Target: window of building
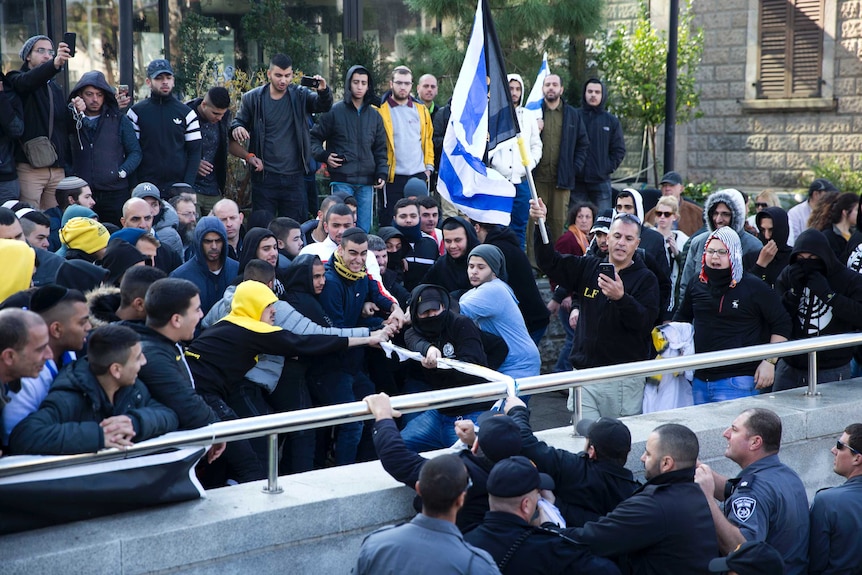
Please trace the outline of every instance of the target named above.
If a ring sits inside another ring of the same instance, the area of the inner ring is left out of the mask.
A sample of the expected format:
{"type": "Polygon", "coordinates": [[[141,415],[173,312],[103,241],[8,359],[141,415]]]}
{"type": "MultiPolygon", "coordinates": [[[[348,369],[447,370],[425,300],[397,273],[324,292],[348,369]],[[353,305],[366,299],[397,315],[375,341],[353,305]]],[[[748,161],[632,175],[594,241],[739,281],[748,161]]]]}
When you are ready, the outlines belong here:
{"type": "Polygon", "coordinates": [[[749,0],[748,43],[744,108],[753,110],[772,109],[834,109],[833,93],[836,11],[835,2],[827,0],[749,0]]]}
{"type": "Polygon", "coordinates": [[[46,33],[46,11],[45,2],[41,0],[33,2],[25,0],[4,0],[0,5],[0,53],[3,71],[18,70],[22,63],[19,53],[25,41],[31,36],[46,33]]]}

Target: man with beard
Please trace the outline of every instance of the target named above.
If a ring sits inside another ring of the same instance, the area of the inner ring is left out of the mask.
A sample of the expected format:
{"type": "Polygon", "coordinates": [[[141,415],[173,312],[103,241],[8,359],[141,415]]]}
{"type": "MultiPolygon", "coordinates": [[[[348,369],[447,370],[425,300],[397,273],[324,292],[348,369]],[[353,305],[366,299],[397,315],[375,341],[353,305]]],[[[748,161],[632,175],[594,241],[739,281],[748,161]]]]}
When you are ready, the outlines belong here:
{"type": "MultiPolygon", "coordinates": [[[[789,258],[790,263],[777,279],[775,289],[791,319],[791,339],[795,340],[826,335],[847,333],[857,331],[862,327],[862,276],[842,265],[830,248],[827,238],[819,230],[809,229],[804,231],[797,237],[789,258]]],[[[851,346],[817,352],[817,377],[819,382],[831,382],[850,378],[850,363],[854,350],[851,346]]],[[[806,386],[808,382],[808,354],[780,358],[776,367],[774,391],[806,386]]]]}
{"type": "Polygon", "coordinates": [[[422,234],[420,220],[419,203],[413,198],[401,198],[395,205],[394,210],[395,214],[392,221],[393,225],[403,236],[403,261],[406,267],[404,274],[404,285],[407,290],[411,290],[417,286],[438,258],[438,247],[435,240],[422,234]]]}
{"type": "Polygon", "coordinates": [[[201,307],[204,314],[222,297],[226,289],[238,274],[238,262],[227,256],[227,233],[223,224],[214,216],[206,216],[200,220],[195,231],[194,255],[191,259],[171,273],[169,276],[188,280],[195,284],[200,291],[201,307]]]}
{"type": "Polygon", "coordinates": [[[185,261],[191,257],[190,248],[194,240],[194,232],[197,220],[196,203],[188,196],[178,195],[171,199],[170,202],[177,214],[179,221],[177,228],[179,234],[186,254],[185,261]]]}

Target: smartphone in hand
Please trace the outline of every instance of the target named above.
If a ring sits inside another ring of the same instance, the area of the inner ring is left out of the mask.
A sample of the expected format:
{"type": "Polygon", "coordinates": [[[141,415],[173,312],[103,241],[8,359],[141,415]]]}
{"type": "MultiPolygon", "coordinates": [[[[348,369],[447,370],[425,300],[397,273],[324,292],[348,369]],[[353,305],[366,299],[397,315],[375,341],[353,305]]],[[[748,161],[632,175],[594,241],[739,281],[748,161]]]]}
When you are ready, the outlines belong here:
{"type": "Polygon", "coordinates": [[[76,40],[77,34],[72,32],[65,32],[63,36],[63,43],[67,44],[69,48],[70,53],[70,57],[74,57],[76,52],[76,40]]]}
{"type": "Polygon", "coordinates": [[[606,276],[608,278],[613,281],[615,280],[615,269],[613,264],[609,263],[599,263],[599,273],[606,276]]]}

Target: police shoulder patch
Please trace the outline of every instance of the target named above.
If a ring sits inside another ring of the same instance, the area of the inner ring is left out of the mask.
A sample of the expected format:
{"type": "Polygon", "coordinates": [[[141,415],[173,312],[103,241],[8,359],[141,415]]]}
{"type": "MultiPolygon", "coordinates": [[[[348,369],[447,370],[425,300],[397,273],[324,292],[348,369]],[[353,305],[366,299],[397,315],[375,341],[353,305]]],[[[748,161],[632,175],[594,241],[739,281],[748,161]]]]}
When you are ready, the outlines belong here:
{"type": "Polygon", "coordinates": [[[751,497],[738,497],[732,501],[732,510],[735,517],[740,521],[744,523],[753,515],[758,501],[751,497]]]}

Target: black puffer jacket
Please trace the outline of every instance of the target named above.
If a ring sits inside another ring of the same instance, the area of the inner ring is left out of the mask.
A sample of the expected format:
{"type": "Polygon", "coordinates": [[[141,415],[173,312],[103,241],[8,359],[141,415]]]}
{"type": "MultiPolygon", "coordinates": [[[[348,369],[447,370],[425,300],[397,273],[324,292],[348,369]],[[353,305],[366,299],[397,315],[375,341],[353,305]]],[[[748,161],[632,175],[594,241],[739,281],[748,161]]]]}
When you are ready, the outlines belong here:
{"type": "Polygon", "coordinates": [[[17,172],[14,154],[16,142],[22,135],[24,131],[23,108],[20,98],[10,90],[5,89],[0,95],[0,181],[11,181],[17,179],[17,172]]]}
{"type": "Polygon", "coordinates": [[[178,416],[170,409],[153,399],[144,384],[138,380],[131,386],[117,390],[112,404],[90,369],[86,359],[81,359],[64,369],[53,382],[50,392],[38,410],[20,422],[10,435],[10,446],[13,452],[19,454],[73,454],[95,452],[105,447],[101,421],[112,416],[125,415],[131,418],[135,432],[134,442],[138,442],[177,430],[178,416]]]}
{"type": "Polygon", "coordinates": [[[370,72],[362,66],[357,65],[351,67],[346,76],[344,99],[332,106],[331,110],[319,117],[317,123],[311,130],[311,148],[314,159],[324,163],[332,153],[343,155],[345,160],[340,168],[329,168],[332,181],[364,185],[376,184],[377,179],[386,180],[388,173],[386,135],[382,119],[373,102],[375,102],[373,81],[370,72]],[[369,81],[368,89],[364,97],[362,108],[358,109],[353,104],[350,89],[350,83],[353,75],[358,72],[366,74],[369,81]]]}

